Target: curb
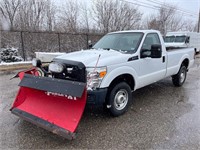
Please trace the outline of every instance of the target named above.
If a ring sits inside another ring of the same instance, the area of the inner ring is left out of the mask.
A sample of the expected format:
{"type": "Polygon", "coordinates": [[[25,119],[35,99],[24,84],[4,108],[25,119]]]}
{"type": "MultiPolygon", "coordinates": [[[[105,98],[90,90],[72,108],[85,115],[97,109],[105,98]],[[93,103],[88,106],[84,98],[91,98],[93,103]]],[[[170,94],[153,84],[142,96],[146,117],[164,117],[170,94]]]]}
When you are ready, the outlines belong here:
{"type": "Polygon", "coordinates": [[[10,65],[4,64],[6,65],[0,65],[0,71],[11,71],[21,69],[27,69],[33,66],[32,65],[31,63],[27,63],[25,64],[16,64],[10,65]]]}

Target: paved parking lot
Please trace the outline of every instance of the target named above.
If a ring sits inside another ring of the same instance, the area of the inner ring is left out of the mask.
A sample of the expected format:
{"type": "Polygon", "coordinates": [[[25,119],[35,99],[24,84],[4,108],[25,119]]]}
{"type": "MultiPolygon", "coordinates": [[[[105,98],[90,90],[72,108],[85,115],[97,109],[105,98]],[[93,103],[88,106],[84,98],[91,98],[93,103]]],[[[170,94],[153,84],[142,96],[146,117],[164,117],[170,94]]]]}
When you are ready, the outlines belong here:
{"type": "Polygon", "coordinates": [[[200,149],[200,56],[196,56],[198,57],[193,68],[188,73],[187,79],[183,87],[178,88],[173,86],[171,79],[171,77],[136,91],[133,94],[133,101],[127,113],[119,117],[114,118],[102,109],[88,108],[85,111],[77,131],[77,138],[71,141],[64,139],[34,125],[20,119],[12,114],[9,110],[18,90],[18,85],[19,79],[8,80],[16,73],[14,72],[0,72],[0,149],[7,149],[11,148],[18,149],[78,149],[88,148],[95,149],[100,149],[115,148],[120,149],[124,148],[139,149],[200,149]]]}

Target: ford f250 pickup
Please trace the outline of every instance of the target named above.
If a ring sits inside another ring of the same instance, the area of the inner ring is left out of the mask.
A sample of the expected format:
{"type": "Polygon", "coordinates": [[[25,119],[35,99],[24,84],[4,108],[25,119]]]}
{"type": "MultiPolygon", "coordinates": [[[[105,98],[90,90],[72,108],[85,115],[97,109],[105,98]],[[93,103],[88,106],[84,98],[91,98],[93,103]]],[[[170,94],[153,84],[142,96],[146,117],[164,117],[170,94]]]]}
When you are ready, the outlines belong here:
{"type": "Polygon", "coordinates": [[[32,61],[34,67],[29,70],[23,71],[18,74],[21,80],[18,94],[11,109],[12,113],[17,115],[24,119],[53,132],[69,139],[75,138],[75,131],[83,113],[86,103],[97,105],[104,105],[110,112],[114,116],[118,116],[124,114],[127,110],[130,103],[133,99],[132,92],[140,88],[168,77],[172,77],[172,83],[177,87],[182,86],[186,79],[187,72],[194,62],[195,53],[194,48],[183,48],[166,50],[163,39],[159,31],[153,30],[132,30],[128,31],[123,31],[108,33],[97,42],[91,49],[78,51],[61,55],[54,58],[48,66],[43,66],[40,60],[36,59],[32,61]]]}

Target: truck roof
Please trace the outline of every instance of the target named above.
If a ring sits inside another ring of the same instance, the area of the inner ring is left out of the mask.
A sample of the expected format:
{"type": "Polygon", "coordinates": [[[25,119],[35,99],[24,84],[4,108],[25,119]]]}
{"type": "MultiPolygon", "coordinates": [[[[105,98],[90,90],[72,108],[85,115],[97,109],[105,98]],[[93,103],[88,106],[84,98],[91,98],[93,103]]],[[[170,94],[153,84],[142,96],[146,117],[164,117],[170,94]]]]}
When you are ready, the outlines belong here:
{"type": "Polygon", "coordinates": [[[190,35],[188,34],[192,35],[196,35],[200,34],[196,32],[184,31],[179,31],[175,32],[168,32],[166,35],[166,36],[175,35],[179,36],[184,35],[190,35]]]}
{"type": "Polygon", "coordinates": [[[111,32],[107,34],[120,33],[130,33],[137,32],[150,33],[154,32],[155,34],[155,32],[160,34],[161,33],[157,30],[123,30],[125,31],[121,31],[111,32]]]}

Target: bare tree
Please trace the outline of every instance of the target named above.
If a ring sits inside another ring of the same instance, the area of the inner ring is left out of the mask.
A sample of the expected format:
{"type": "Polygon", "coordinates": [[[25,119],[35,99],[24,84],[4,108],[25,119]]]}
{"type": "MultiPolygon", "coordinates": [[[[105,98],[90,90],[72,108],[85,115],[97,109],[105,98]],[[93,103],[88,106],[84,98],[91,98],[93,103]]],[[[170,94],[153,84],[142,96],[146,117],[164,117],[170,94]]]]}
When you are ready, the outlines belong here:
{"type": "Polygon", "coordinates": [[[195,29],[195,23],[191,21],[186,20],[183,28],[184,28],[185,31],[196,32],[198,31],[196,30],[195,29]]]}
{"type": "Polygon", "coordinates": [[[164,35],[166,34],[167,30],[171,29],[170,28],[174,27],[175,22],[177,22],[178,21],[175,15],[176,15],[176,7],[174,6],[163,5],[159,10],[157,14],[151,15],[147,20],[147,26],[149,29],[153,29],[160,30],[160,32],[164,35]]]}
{"type": "Polygon", "coordinates": [[[3,17],[9,22],[10,30],[13,30],[14,28],[14,23],[17,12],[19,7],[21,3],[21,0],[2,0],[0,3],[0,11],[3,17]]]}
{"type": "Polygon", "coordinates": [[[193,26],[192,21],[185,20],[182,15],[181,15],[177,12],[177,8],[175,6],[171,6],[171,8],[168,3],[167,5],[163,5],[159,10],[157,14],[151,15],[146,19],[147,28],[149,29],[153,29],[160,30],[163,35],[164,35],[168,32],[166,31],[174,31],[187,30],[192,31],[192,27],[194,30],[194,24],[193,26]]]}
{"type": "Polygon", "coordinates": [[[194,30],[192,31],[198,32],[198,24],[197,22],[194,26],[194,30]]]}
{"type": "Polygon", "coordinates": [[[0,2],[0,17],[1,22],[7,22],[9,25],[11,30],[17,29],[26,30],[39,30],[46,29],[52,31],[55,23],[55,16],[56,12],[55,5],[50,1],[52,0],[28,0],[24,1],[18,0],[3,0],[1,1],[0,2]]]}
{"type": "Polygon", "coordinates": [[[170,6],[163,5],[160,9],[159,11],[158,18],[160,22],[160,26],[161,24],[160,29],[161,33],[165,35],[167,31],[168,26],[173,25],[171,24],[173,19],[174,22],[175,21],[174,16],[175,18],[176,8],[175,6],[168,7],[170,6]]]}
{"type": "Polygon", "coordinates": [[[44,25],[46,29],[46,30],[51,31],[53,31],[56,23],[56,13],[57,9],[54,3],[53,3],[49,0],[48,0],[46,4],[46,18],[44,22],[45,22],[45,25],[44,25]]]}
{"type": "MultiPolygon", "coordinates": [[[[0,30],[2,30],[3,26],[3,15],[1,11],[0,12],[0,30]]],[[[1,38],[1,37],[0,36],[0,38],[1,38]]]]}
{"type": "Polygon", "coordinates": [[[49,1],[47,0],[41,0],[43,1],[37,0],[25,0],[27,1],[23,1],[22,5],[20,6],[18,15],[17,20],[17,27],[24,30],[41,30],[43,26],[45,16],[46,12],[44,12],[48,9],[46,9],[47,5],[45,4],[49,1]]]}
{"type": "Polygon", "coordinates": [[[90,31],[92,19],[91,21],[91,12],[92,14],[91,9],[89,9],[86,3],[81,3],[80,6],[80,27],[81,27],[83,31],[89,33],[90,31]]]}
{"type": "Polygon", "coordinates": [[[93,5],[94,19],[97,25],[100,29],[102,31],[105,33],[112,31],[119,30],[134,29],[138,28],[138,26],[140,23],[141,18],[142,14],[138,11],[137,7],[135,7],[124,2],[120,2],[117,0],[96,0],[93,5]]]}
{"type": "Polygon", "coordinates": [[[147,25],[142,28],[152,29],[159,30],[160,28],[160,22],[157,18],[157,15],[152,14],[145,19],[144,20],[145,23],[143,23],[147,25]]]}
{"type": "Polygon", "coordinates": [[[62,10],[60,10],[61,14],[59,16],[59,27],[57,27],[64,31],[71,32],[77,32],[79,28],[79,21],[78,17],[80,13],[79,7],[79,3],[76,1],[72,1],[68,0],[63,7],[59,8],[62,10]]]}

